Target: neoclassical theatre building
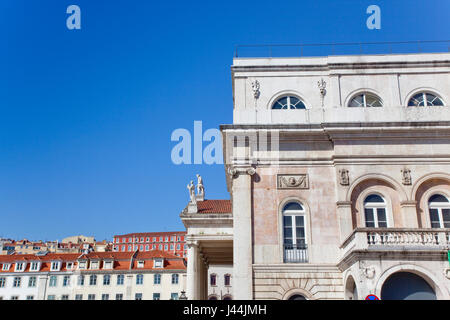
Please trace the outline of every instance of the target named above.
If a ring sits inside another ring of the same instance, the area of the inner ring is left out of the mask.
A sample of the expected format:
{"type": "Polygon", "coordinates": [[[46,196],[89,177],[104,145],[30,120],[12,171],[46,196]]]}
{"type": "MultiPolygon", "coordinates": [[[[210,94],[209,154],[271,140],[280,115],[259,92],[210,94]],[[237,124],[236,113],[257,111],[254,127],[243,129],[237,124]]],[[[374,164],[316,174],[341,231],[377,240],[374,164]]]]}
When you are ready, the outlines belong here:
{"type": "Polygon", "coordinates": [[[233,90],[233,124],[222,125],[225,171],[230,200],[206,200],[203,193],[190,201],[180,216],[187,229],[188,260],[187,273],[187,299],[207,299],[210,285],[208,269],[217,265],[230,267],[232,299],[363,299],[371,293],[382,299],[450,299],[450,142],[450,53],[417,54],[357,55],[298,58],[235,58],[231,67],[233,90]]]}

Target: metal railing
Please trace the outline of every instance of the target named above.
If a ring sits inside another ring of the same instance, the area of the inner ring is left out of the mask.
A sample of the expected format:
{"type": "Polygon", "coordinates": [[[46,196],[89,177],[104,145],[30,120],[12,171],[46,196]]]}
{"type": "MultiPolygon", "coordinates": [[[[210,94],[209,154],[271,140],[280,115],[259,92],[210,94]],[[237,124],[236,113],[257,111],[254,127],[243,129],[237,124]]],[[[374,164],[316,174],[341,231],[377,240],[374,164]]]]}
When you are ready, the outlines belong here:
{"type": "Polygon", "coordinates": [[[283,248],[284,252],[284,262],[287,263],[308,263],[307,246],[306,244],[284,244],[283,248]]]}
{"type": "Polygon", "coordinates": [[[386,42],[363,42],[343,43],[303,44],[262,44],[236,45],[234,57],[292,57],[316,56],[339,55],[386,54],[426,53],[439,52],[450,52],[450,40],[425,40],[421,41],[408,41],[386,42]],[[248,54],[253,51],[252,55],[248,54]]]}

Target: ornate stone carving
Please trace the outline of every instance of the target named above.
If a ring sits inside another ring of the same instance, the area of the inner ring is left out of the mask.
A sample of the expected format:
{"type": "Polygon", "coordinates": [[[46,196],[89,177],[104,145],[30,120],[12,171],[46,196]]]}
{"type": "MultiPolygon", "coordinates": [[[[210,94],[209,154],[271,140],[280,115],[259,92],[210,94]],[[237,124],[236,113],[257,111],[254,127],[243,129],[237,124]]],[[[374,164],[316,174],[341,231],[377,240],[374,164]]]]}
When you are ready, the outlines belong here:
{"type": "Polygon", "coordinates": [[[229,167],[228,170],[228,172],[232,178],[236,178],[238,175],[243,174],[247,174],[251,176],[255,174],[256,173],[256,169],[252,167],[229,167]]]}
{"type": "Polygon", "coordinates": [[[349,177],[348,170],[346,169],[341,169],[340,171],[339,169],[339,174],[340,184],[344,186],[348,186],[349,184],[349,177]]]}
{"type": "Polygon", "coordinates": [[[322,107],[324,106],[324,98],[326,94],[326,80],[325,82],[322,78],[319,82],[318,80],[318,87],[320,91],[322,107]]]}
{"type": "Polygon", "coordinates": [[[252,82],[252,86],[253,94],[255,99],[258,99],[260,95],[260,84],[258,80],[256,80],[252,82]]]}
{"type": "Polygon", "coordinates": [[[405,185],[411,185],[412,182],[410,170],[406,168],[401,170],[402,176],[402,183],[405,185]]]}
{"type": "Polygon", "coordinates": [[[298,174],[294,175],[278,175],[277,178],[277,189],[308,189],[309,187],[308,175],[306,174],[298,174]]]}

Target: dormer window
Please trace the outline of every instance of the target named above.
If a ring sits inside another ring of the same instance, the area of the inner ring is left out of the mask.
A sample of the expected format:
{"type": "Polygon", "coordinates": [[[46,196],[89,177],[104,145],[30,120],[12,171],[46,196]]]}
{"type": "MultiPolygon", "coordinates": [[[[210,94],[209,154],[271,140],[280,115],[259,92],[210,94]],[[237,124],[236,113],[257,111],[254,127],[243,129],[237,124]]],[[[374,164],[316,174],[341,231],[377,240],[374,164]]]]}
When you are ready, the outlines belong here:
{"type": "Polygon", "coordinates": [[[9,271],[10,267],[10,264],[8,263],[4,263],[6,264],[3,264],[2,270],[5,271],[9,271]]]}
{"type": "Polygon", "coordinates": [[[137,264],[137,268],[144,268],[144,261],[138,261],[137,264]]]}
{"type": "Polygon", "coordinates": [[[39,271],[39,267],[40,263],[35,261],[36,262],[31,262],[30,267],[30,271],[39,271]]]}
{"type": "Polygon", "coordinates": [[[113,265],[113,261],[107,260],[108,261],[104,261],[104,265],[103,269],[112,269],[113,265]]]}
{"type": "Polygon", "coordinates": [[[160,258],[156,259],[154,259],[154,268],[163,268],[164,266],[164,259],[160,258]]]}
{"type": "Polygon", "coordinates": [[[60,269],[60,262],[58,261],[54,261],[52,262],[51,263],[51,271],[59,271],[60,269]]]}
{"type": "Polygon", "coordinates": [[[17,262],[15,267],[15,271],[18,272],[23,272],[25,269],[26,263],[24,262],[17,262]]]}
{"type": "Polygon", "coordinates": [[[86,269],[87,267],[87,261],[79,261],[78,265],[79,267],[79,269],[86,269]]]}
{"type": "Polygon", "coordinates": [[[91,261],[90,269],[98,269],[99,267],[99,261],[91,261]]]}
{"type": "Polygon", "coordinates": [[[66,264],[66,268],[67,270],[71,270],[73,267],[73,262],[67,262],[66,264]]]}

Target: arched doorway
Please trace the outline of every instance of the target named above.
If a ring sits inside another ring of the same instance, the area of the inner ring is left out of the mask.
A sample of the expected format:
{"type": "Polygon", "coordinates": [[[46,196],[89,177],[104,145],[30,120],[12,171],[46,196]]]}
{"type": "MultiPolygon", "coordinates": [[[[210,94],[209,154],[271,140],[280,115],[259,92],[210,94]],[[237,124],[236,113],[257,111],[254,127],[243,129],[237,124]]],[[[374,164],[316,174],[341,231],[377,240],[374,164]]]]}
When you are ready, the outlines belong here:
{"type": "Polygon", "coordinates": [[[409,272],[397,272],[388,277],[383,284],[381,291],[381,300],[436,300],[436,294],[432,287],[421,277],[413,273],[409,272]]]}
{"type": "Polygon", "coordinates": [[[307,300],[303,295],[297,294],[292,295],[291,298],[290,296],[288,300],[307,300]]]}

